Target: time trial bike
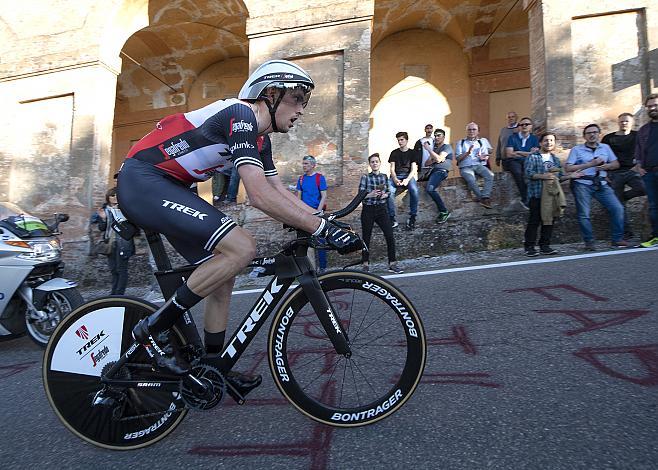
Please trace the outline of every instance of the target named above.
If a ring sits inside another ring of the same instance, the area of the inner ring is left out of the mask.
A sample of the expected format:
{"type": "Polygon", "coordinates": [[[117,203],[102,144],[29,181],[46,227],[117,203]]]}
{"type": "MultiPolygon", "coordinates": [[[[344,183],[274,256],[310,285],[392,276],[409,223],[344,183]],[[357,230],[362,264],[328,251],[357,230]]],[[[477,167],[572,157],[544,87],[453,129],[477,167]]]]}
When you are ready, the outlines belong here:
{"type": "MultiPolygon", "coordinates": [[[[275,256],[255,258],[250,266],[259,274],[273,277],[228,341],[220,354],[206,354],[192,315],[187,311],[172,330],[173,339],[192,366],[192,372],[184,377],[171,376],[154,370],[144,348],[132,338],[132,331],[137,322],[155,311],[157,306],[138,298],[127,296],[110,296],[91,301],[77,308],[58,325],[46,349],[43,364],[43,381],[47,397],[57,416],[70,431],[87,442],[104,448],[120,450],[136,449],[155,443],[171,433],[182,421],[189,410],[208,410],[218,405],[226,394],[241,405],[246,398],[224,378],[274,311],[267,341],[269,367],[278,390],[299,411],[313,420],[332,426],[355,427],[374,423],[392,414],[408,401],[421,379],[426,359],[426,339],[421,319],[410,300],[392,283],[374,274],[346,269],[317,275],[307,255],[308,248],[318,244],[308,233],[297,231],[297,236],[275,256]],[[295,280],[299,284],[288,292],[295,280]]],[[[155,275],[167,299],[191,273],[195,266],[172,269],[159,233],[145,232],[158,269],[155,275]]],[[[328,216],[332,220],[353,212],[365,195],[363,191],[346,207],[328,216]]]]}

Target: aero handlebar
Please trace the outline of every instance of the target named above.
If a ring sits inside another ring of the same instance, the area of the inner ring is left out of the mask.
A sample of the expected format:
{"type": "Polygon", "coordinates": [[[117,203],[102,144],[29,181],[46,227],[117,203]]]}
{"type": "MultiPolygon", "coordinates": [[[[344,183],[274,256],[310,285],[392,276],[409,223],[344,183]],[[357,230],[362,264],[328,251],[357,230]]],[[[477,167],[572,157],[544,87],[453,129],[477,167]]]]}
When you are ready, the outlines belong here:
{"type": "Polygon", "coordinates": [[[325,218],[330,221],[335,219],[344,217],[354,211],[367,195],[367,190],[363,190],[358,192],[354,199],[345,207],[329,214],[325,214],[325,218]]]}

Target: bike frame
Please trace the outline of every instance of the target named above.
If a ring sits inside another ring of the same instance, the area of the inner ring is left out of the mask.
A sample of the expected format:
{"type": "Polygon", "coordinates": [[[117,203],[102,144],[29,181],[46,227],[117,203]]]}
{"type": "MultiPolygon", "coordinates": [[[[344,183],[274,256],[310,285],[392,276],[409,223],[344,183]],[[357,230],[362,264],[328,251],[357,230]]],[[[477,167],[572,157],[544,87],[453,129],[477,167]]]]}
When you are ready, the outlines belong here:
{"type": "MultiPolygon", "coordinates": [[[[326,295],[322,290],[316,273],[308,257],[308,235],[298,231],[298,238],[286,246],[283,251],[274,257],[274,276],[228,341],[220,355],[203,355],[200,362],[213,366],[222,373],[230,371],[283,298],[292,284],[297,279],[320,321],[327,335],[337,352],[348,357],[351,353],[348,343],[347,335],[326,295]]],[[[147,233],[147,239],[158,268],[156,276],[166,297],[170,297],[178,286],[183,283],[196,266],[188,266],[174,270],[171,266],[159,233],[147,233]]],[[[178,389],[178,381],[167,380],[157,381],[118,380],[112,378],[122,366],[126,364],[140,347],[139,342],[134,342],[130,347],[101,379],[105,384],[129,387],[159,387],[173,391],[178,389]]],[[[203,345],[192,316],[188,310],[175,326],[187,341],[203,352],[203,345]]],[[[254,258],[249,266],[253,267],[271,264],[271,258],[254,258]]],[[[189,374],[182,379],[192,386],[199,383],[196,378],[189,374]]]]}

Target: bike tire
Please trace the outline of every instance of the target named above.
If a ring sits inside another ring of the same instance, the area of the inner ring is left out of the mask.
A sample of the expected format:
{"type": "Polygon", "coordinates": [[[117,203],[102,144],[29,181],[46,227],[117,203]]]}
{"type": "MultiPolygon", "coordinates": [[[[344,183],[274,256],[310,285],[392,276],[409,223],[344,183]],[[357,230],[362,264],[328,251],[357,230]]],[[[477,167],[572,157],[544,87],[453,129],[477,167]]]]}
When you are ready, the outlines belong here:
{"type": "Polygon", "coordinates": [[[287,400],[308,417],[323,424],[342,427],[354,427],[372,424],[394,413],[411,397],[422,376],[426,359],[426,340],[422,322],[411,302],[398,288],[380,277],[360,272],[345,271],[328,273],[319,277],[320,283],[347,334],[352,354],[349,358],[337,355],[334,349],[301,287],[294,290],[284,301],[275,314],[268,337],[268,352],[270,368],[276,385],[287,400]]]}
{"type": "MultiPolygon", "coordinates": [[[[59,324],[45,350],[42,372],[44,387],[48,400],[56,415],[71,432],[85,441],[103,448],[115,450],[133,450],[150,445],[164,438],[178,426],[186,414],[179,394],[153,388],[127,388],[122,403],[123,408],[92,406],[92,399],[103,386],[100,380],[102,368],[121,357],[133,345],[132,330],[137,322],[156,310],[157,306],[137,298],[113,296],[95,300],[84,304],[70,314],[59,324]]],[[[131,366],[125,369],[133,380],[163,380],[150,367],[150,361],[143,348],[139,348],[130,361],[131,366]]],[[[174,329],[174,339],[181,347],[186,342],[178,331],[174,329]]]]}

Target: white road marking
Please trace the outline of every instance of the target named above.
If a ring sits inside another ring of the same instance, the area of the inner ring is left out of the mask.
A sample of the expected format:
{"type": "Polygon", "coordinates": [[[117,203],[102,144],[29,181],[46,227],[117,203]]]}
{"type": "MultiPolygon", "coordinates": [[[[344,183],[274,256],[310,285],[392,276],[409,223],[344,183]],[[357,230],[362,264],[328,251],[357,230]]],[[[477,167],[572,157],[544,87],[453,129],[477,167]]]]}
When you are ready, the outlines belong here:
{"type": "MultiPolygon", "coordinates": [[[[426,271],[422,271],[410,273],[396,274],[381,276],[388,279],[415,277],[444,274],[458,272],[473,271],[515,266],[523,265],[540,264],[589,258],[619,255],[630,253],[645,252],[658,250],[658,247],[650,248],[638,248],[622,249],[606,251],[563,256],[555,256],[519,261],[514,261],[481,265],[452,268],[448,268],[426,271]]],[[[239,295],[259,293],[263,292],[265,286],[261,287],[263,288],[246,290],[234,291],[231,295],[239,295]]],[[[294,288],[298,284],[293,284],[290,288],[294,288]]]]}

